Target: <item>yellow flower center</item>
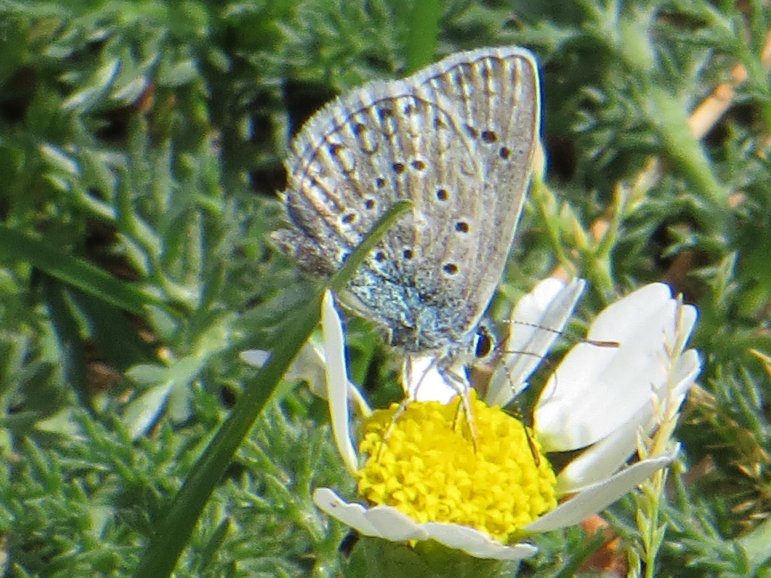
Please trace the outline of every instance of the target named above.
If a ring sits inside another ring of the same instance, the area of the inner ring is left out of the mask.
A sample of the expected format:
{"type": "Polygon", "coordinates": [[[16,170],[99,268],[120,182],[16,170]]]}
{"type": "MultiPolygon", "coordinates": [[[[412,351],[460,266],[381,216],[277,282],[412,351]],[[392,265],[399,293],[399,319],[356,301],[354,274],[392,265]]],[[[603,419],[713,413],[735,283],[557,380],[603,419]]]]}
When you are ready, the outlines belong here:
{"type": "Polygon", "coordinates": [[[458,396],[448,404],[437,402],[410,402],[400,414],[400,406],[394,403],[389,409],[375,411],[365,423],[360,452],[367,455],[366,462],[357,474],[359,493],[373,504],[393,506],[419,523],[432,522],[452,523],[476,528],[504,543],[514,539],[519,529],[556,506],[555,487],[557,478],[533,436],[522,423],[497,407],[490,407],[478,400],[473,391],[467,394],[472,416],[465,416],[458,396]]]}

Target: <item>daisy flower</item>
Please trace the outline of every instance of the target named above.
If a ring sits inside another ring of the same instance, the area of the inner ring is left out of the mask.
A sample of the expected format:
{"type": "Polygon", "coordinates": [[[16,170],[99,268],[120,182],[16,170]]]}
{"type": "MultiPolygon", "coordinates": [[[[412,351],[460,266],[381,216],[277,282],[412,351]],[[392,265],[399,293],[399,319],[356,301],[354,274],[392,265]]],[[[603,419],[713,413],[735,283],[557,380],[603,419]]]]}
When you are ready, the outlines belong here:
{"type": "Polygon", "coordinates": [[[318,488],[313,495],[318,508],[364,535],[400,542],[431,540],[481,559],[516,560],[531,556],[538,550],[524,539],[533,534],[574,525],[608,506],[676,458],[676,446],[627,465],[636,452],[640,434],[654,431],[664,419],[676,419],[677,409],[701,369],[698,353],[684,347],[696,321],[696,309],[673,298],[668,285],[648,284],[602,311],[591,326],[585,341],[573,347],[551,374],[534,408],[532,429],[502,410],[527,384],[527,380],[565,324],[585,286],[581,279],[568,284],[549,278],[518,302],[512,316],[512,333],[502,349],[518,353],[505,355],[483,396],[469,387],[462,367],[439,370],[431,357],[408,359],[403,376],[407,402],[365,415],[358,448],[351,435],[349,401],[352,397],[346,369],[342,327],[330,293],[323,299],[322,330],[328,400],[335,441],[345,464],[356,481],[360,500],[348,503],[330,488],[318,488]],[[582,450],[566,467],[555,473],[547,457],[548,453],[582,450]],[[452,385],[445,377],[452,372],[452,385]]]}

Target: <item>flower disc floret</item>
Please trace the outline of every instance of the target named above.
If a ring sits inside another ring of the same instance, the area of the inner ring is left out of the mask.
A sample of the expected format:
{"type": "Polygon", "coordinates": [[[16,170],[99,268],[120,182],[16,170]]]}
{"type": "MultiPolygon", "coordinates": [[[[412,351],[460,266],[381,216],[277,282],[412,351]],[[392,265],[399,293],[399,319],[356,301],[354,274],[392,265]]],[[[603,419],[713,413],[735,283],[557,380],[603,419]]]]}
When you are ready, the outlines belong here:
{"type": "Polygon", "coordinates": [[[429,522],[451,523],[476,528],[502,542],[512,541],[522,527],[556,506],[556,477],[547,459],[541,455],[537,442],[520,421],[507,414],[500,407],[491,407],[476,399],[473,391],[467,395],[471,415],[466,415],[458,396],[448,404],[438,402],[411,402],[404,408],[395,403],[388,409],[374,412],[365,423],[360,452],[368,457],[357,475],[359,493],[372,504],[392,506],[420,523],[429,522]]]}

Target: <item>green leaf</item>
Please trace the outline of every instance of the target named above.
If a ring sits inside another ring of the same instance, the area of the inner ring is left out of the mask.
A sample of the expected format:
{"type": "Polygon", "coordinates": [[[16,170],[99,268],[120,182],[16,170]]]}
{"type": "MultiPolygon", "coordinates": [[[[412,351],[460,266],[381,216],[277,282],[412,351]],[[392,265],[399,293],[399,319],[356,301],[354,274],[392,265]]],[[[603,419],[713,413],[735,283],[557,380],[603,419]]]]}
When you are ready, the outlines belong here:
{"type": "Polygon", "coordinates": [[[4,259],[27,263],[66,283],[106,302],[132,313],[141,313],[146,305],[166,306],[161,300],[146,293],[129,283],[120,281],[106,272],[81,259],[65,254],[39,239],[0,224],[0,255],[4,259]]]}

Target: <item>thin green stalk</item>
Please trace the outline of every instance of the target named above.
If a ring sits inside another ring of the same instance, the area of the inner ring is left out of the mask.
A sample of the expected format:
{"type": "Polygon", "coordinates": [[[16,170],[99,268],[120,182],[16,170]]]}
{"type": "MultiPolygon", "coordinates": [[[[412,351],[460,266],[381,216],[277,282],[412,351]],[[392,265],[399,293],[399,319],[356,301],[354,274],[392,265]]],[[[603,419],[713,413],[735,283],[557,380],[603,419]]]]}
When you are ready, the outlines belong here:
{"type": "MultiPolygon", "coordinates": [[[[642,561],[645,567],[644,574],[645,578],[655,578],[656,559],[665,538],[667,524],[661,521],[661,512],[662,504],[666,499],[665,490],[668,468],[658,472],[640,486],[640,493],[636,495],[637,511],[637,525],[640,535],[640,541],[633,554],[634,564],[629,574],[635,576],[639,575],[637,562],[642,561]]],[[[681,400],[673,396],[677,381],[676,368],[684,350],[688,335],[683,319],[684,312],[682,300],[679,298],[673,341],[664,348],[669,358],[670,368],[665,398],[655,401],[654,407],[658,417],[659,425],[652,437],[640,434],[638,452],[641,458],[663,454],[670,449],[679,415],[681,400]]]]}
{"type": "Polygon", "coordinates": [[[441,3],[437,0],[414,0],[412,9],[406,49],[408,66],[408,71],[414,71],[430,63],[433,59],[438,42],[439,20],[441,13],[441,3]]]}
{"type": "Polygon", "coordinates": [[[643,491],[646,495],[644,505],[638,513],[638,518],[641,514],[645,519],[645,524],[637,524],[641,531],[641,540],[644,546],[643,553],[643,558],[645,569],[645,578],[655,578],[656,560],[661,544],[664,538],[665,526],[660,524],[660,498],[663,494],[667,473],[667,469],[655,473],[654,477],[646,482],[643,491]]]}
{"type": "Polygon", "coordinates": [[[412,207],[412,202],[405,200],[395,202],[373,228],[364,240],[349,257],[345,262],[339,271],[332,276],[328,283],[328,288],[333,291],[339,291],[343,289],[348,281],[369,253],[382,238],[388,230],[400,215],[412,207]]]}
{"type": "MultiPolygon", "coordinates": [[[[182,552],[207,501],[239,446],[250,430],[254,422],[267,403],[287,369],[318,323],[322,292],[318,292],[306,306],[294,313],[285,325],[281,339],[267,362],[245,389],[230,415],[219,429],[192,469],[150,542],[134,575],[135,578],[164,578],[170,576],[182,552]]],[[[366,256],[399,216],[411,206],[409,202],[403,201],[393,205],[379,221],[365,240],[350,256],[340,271],[331,278],[327,286],[333,290],[342,289],[366,256]]]]}

